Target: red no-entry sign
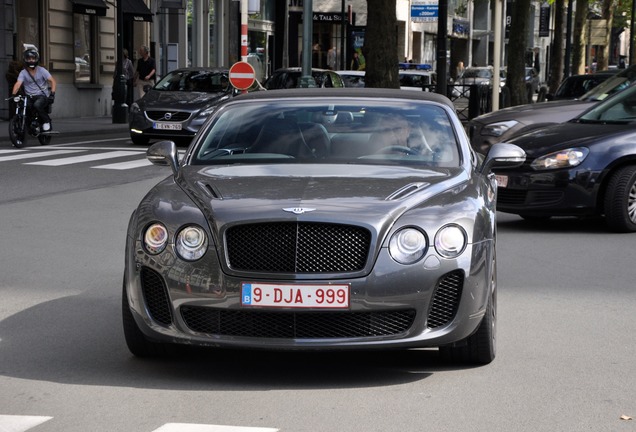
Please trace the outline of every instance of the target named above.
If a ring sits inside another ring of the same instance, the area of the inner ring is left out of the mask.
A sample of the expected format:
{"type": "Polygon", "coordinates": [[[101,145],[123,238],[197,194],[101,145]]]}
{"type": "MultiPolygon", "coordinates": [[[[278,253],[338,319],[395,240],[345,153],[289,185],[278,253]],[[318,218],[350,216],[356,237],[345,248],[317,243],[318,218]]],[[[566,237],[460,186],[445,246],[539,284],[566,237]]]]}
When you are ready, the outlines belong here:
{"type": "Polygon", "coordinates": [[[253,67],[249,63],[245,62],[237,62],[229,69],[229,80],[232,85],[236,88],[240,90],[245,90],[252,86],[255,80],[255,72],[253,67]]]}

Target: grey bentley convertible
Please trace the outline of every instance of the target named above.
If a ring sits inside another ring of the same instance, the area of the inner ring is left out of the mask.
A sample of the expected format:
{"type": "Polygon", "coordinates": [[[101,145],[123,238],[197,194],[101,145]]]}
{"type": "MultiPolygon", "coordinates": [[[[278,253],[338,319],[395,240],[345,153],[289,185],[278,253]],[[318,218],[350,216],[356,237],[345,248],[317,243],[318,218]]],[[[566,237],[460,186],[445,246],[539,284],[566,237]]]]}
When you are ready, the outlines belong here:
{"type": "Polygon", "coordinates": [[[487,365],[495,358],[497,309],[496,244],[496,182],[490,168],[518,166],[526,156],[519,147],[497,143],[485,157],[473,152],[452,104],[445,97],[431,93],[373,89],[296,89],[245,94],[218,105],[181,159],[173,142],[165,141],[154,144],[147,153],[150,162],[170,167],[170,175],[150,190],[132,214],[127,232],[123,296],[123,322],[127,346],[137,356],[161,355],[172,344],[283,350],[403,348],[437,348],[447,360],[487,365]]]}

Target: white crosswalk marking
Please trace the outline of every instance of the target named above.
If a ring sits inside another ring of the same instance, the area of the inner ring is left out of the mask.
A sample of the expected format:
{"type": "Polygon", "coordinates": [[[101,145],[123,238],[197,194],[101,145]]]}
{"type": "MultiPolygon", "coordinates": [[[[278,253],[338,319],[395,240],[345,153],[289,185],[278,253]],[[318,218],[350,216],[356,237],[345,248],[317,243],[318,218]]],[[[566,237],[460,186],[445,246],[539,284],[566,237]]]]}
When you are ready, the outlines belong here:
{"type": "Polygon", "coordinates": [[[152,432],[275,432],[280,429],[269,428],[253,427],[228,426],[216,425],[195,424],[173,423],[167,423],[152,432]]]}
{"type": "Polygon", "coordinates": [[[140,152],[126,151],[113,151],[113,152],[90,154],[81,156],[49,160],[27,163],[27,165],[54,166],[60,166],[93,161],[98,160],[122,157],[127,156],[136,156],[144,154],[140,152]]]}
{"type": "Polygon", "coordinates": [[[24,432],[45,422],[53,418],[52,417],[44,416],[29,416],[7,415],[0,415],[0,432],[24,432]]]}
{"type": "Polygon", "coordinates": [[[152,163],[147,159],[141,159],[125,162],[111,164],[95,166],[91,168],[102,169],[123,170],[135,168],[152,165],[152,163]]]}
{"type": "Polygon", "coordinates": [[[27,159],[47,157],[65,154],[76,153],[83,152],[83,150],[57,150],[53,151],[49,151],[27,152],[23,152],[18,154],[14,154],[9,156],[0,156],[0,162],[7,161],[27,159]]]}

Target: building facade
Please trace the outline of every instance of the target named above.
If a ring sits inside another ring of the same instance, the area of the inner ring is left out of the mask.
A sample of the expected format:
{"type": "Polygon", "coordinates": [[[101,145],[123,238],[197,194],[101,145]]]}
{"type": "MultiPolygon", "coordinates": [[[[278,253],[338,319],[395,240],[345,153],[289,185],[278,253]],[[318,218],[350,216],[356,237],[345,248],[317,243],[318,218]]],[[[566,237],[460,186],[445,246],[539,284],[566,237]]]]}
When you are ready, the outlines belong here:
{"type": "MultiPolygon", "coordinates": [[[[241,59],[241,0],[4,0],[4,8],[0,9],[0,27],[5,43],[0,45],[0,65],[7,73],[7,80],[0,85],[0,97],[4,100],[10,93],[11,71],[22,58],[23,44],[33,44],[40,49],[41,62],[56,78],[58,85],[53,117],[108,116],[112,114],[114,74],[118,55],[122,48],[128,50],[130,59],[135,62],[139,45],[147,45],[156,61],[159,76],[177,67],[192,66],[230,66],[241,59]]],[[[253,65],[260,80],[264,80],[275,68],[301,65],[303,42],[303,0],[243,0],[248,2],[248,61],[253,65]]],[[[312,0],[312,67],[349,69],[353,52],[361,49],[367,29],[367,0],[312,0]]],[[[446,61],[450,77],[455,77],[457,64],[484,66],[493,63],[493,5],[496,0],[448,0],[446,61]]],[[[396,62],[409,61],[437,67],[437,48],[438,18],[434,3],[429,0],[396,0],[397,33],[396,62]]],[[[533,24],[528,36],[530,62],[538,68],[544,81],[553,18],[541,2],[528,11],[533,24]]],[[[5,101],[0,107],[0,119],[9,118],[9,104],[5,101]]],[[[503,2],[506,16],[513,2],[503,2]]],[[[500,57],[505,66],[505,39],[500,57]]]]}

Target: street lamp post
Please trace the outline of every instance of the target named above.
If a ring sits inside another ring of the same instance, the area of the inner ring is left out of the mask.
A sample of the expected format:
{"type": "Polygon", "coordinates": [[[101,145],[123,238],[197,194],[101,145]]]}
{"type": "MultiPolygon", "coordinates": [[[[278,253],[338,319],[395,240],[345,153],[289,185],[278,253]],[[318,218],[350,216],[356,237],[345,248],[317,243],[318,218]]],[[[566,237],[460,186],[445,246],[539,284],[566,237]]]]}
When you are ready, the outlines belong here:
{"type": "Polygon", "coordinates": [[[127,85],[125,77],[123,74],[123,13],[122,6],[123,0],[117,0],[116,7],[116,30],[117,34],[116,43],[116,74],[113,85],[113,100],[114,104],[112,112],[112,123],[128,123],[128,106],[126,102],[127,85]]]}

